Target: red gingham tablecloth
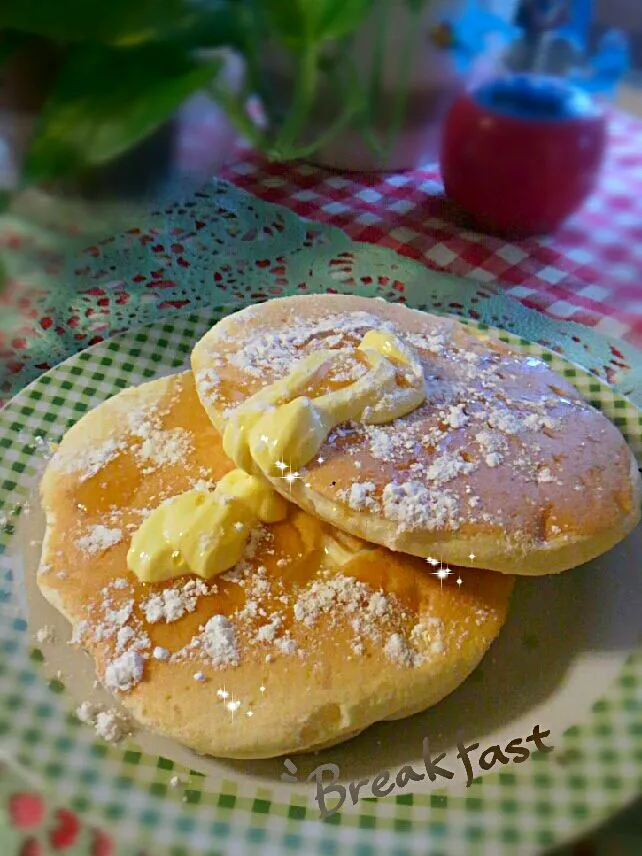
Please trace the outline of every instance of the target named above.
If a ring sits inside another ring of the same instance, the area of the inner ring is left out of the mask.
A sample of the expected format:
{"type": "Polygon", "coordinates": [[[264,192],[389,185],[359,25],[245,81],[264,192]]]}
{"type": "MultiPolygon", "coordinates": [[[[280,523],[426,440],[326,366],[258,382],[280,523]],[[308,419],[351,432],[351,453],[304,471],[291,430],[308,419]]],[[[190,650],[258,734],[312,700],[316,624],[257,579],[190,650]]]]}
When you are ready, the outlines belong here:
{"type": "Polygon", "coordinates": [[[253,153],[227,168],[223,177],[260,198],[286,206],[302,216],[336,225],[355,239],[389,247],[404,255],[424,262],[428,267],[505,286],[506,292],[532,308],[541,309],[555,317],[583,323],[642,347],[642,120],[614,111],[610,117],[610,143],[599,186],[587,203],[558,233],[549,237],[512,242],[463,229],[453,207],[445,197],[437,165],[410,172],[381,175],[331,172],[305,164],[270,163],[253,153]]]}

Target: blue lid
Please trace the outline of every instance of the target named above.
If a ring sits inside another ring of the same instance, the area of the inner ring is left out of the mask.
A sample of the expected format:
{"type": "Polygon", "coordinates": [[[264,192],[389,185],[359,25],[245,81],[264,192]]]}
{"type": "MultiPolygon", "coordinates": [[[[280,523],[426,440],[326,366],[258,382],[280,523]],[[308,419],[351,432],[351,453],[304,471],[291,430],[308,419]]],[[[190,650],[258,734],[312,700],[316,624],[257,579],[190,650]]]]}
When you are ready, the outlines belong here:
{"type": "Polygon", "coordinates": [[[552,121],[569,120],[597,115],[599,111],[597,105],[586,92],[558,78],[526,74],[520,74],[495,79],[487,82],[474,92],[473,96],[480,105],[491,111],[514,117],[531,120],[552,121]]]}

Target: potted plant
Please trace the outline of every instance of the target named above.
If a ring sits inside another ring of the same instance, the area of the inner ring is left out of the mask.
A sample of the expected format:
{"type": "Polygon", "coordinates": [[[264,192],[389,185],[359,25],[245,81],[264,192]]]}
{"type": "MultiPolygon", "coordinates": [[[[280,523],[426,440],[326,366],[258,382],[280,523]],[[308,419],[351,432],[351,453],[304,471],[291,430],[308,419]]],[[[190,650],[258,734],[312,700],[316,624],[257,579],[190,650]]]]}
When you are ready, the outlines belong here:
{"type": "Polygon", "coordinates": [[[514,0],[163,0],[118,0],[98,5],[81,0],[5,0],[0,11],[0,68],[5,88],[22,91],[15,78],[30,74],[29,58],[48,56],[49,72],[37,80],[37,114],[20,169],[21,185],[46,182],[100,167],[131,150],[170,119],[180,104],[193,92],[205,88],[244,136],[270,157],[284,160],[315,157],[342,166],[346,151],[359,153],[358,166],[411,165],[418,146],[394,151],[408,117],[415,127],[436,125],[444,105],[471,73],[474,58],[486,48],[485,34],[500,29],[513,13],[514,0]],[[226,54],[224,48],[243,58],[244,74],[237,86],[222,74],[226,54]],[[259,98],[266,121],[256,121],[248,107],[251,97],[259,98]],[[335,147],[342,138],[348,145],[335,147]]]}

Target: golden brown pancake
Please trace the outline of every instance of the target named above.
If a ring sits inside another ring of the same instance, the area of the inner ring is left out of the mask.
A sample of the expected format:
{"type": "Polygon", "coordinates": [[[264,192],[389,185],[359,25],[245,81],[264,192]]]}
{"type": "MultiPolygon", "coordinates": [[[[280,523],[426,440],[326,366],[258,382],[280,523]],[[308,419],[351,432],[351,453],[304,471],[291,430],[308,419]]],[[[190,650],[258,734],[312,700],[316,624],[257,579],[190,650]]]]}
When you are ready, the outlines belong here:
{"type": "Polygon", "coordinates": [[[486,336],[473,335],[459,322],[370,298],[332,295],[311,295],[273,300],[230,315],[213,327],[194,348],[192,362],[199,396],[215,426],[222,432],[235,408],[265,386],[286,375],[298,361],[315,349],[347,349],[338,367],[319,375],[310,397],[347,385],[366,370],[355,349],[369,329],[389,329],[416,350],[423,364],[427,399],[419,409],[386,425],[344,424],[334,431],[294,485],[266,472],[274,486],[311,514],[351,534],[394,550],[465,566],[488,568],[507,573],[532,575],[561,572],[602,554],[624,538],[640,520],[640,479],[634,457],[618,429],[541,360],[519,353],[486,336]]]}
{"type": "Polygon", "coordinates": [[[161,584],[143,584],[128,570],[126,558],[131,536],[147,513],[165,499],[205,482],[210,487],[233,467],[223,454],[219,436],[200,405],[191,373],[158,380],[116,395],[85,416],[67,433],[47,468],[40,488],[48,525],[37,582],[43,594],[74,626],[74,639],[94,657],[99,678],[143,724],[202,753],[235,758],[264,758],[335,744],[382,719],[404,717],[434,704],[461,684],[483,657],[505,620],[514,579],[480,570],[455,571],[441,582],[427,562],[355,541],[293,506],[286,521],[255,529],[244,558],[234,569],[207,582],[187,575],[161,584]]]}

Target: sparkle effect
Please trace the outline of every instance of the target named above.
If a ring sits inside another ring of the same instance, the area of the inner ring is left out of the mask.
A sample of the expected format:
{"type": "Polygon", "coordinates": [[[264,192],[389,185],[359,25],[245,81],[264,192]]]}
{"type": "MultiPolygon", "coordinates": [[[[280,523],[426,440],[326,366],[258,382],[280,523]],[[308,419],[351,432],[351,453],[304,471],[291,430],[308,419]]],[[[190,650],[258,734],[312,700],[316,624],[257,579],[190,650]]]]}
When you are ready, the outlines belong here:
{"type": "MultiPolygon", "coordinates": [[[[242,701],[236,698],[224,687],[217,690],[217,696],[223,702],[224,706],[231,714],[233,719],[236,713],[242,706],[242,701]]],[[[249,717],[253,716],[253,712],[249,709],[245,715],[249,717]]]]}
{"type": "MultiPolygon", "coordinates": [[[[440,586],[443,590],[443,584],[453,572],[453,570],[442,562],[433,557],[427,557],[426,562],[432,567],[437,569],[430,574],[436,576],[440,583],[440,586]]],[[[456,580],[457,586],[462,586],[463,581],[459,575],[456,580]]],[[[473,553],[470,558],[474,558],[473,553]]]]}
{"type": "Polygon", "coordinates": [[[433,574],[439,579],[440,583],[440,587],[443,588],[443,583],[448,577],[452,573],[451,569],[446,566],[441,565],[433,574]]]}
{"type": "Polygon", "coordinates": [[[288,485],[291,494],[292,487],[295,482],[302,479],[304,477],[297,471],[292,469],[287,463],[281,460],[275,462],[275,467],[283,474],[276,477],[284,481],[288,484],[288,485]]]}
{"type": "Polygon", "coordinates": [[[232,699],[226,703],[226,707],[233,715],[237,711],[241,704],[240,700],[232,699]]]}

